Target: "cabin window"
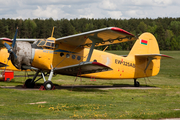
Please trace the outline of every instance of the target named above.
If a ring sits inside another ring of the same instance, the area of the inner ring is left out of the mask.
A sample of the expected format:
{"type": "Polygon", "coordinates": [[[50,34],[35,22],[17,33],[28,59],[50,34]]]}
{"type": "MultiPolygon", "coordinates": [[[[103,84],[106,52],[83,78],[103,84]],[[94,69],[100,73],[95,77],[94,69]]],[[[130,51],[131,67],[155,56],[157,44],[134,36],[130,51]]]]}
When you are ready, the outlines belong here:
{"type": "Polygon", "coordinates": [[[72,55],[72,59],[75,59],[77,57],[74,55],[72,55]]]}
{"type": "Polygon", "coordinates": [[[66,58],[69,58],[71,56],[68,54],[66,54],[66,58]]]}
{"type": "Polygon", "coordinates": [[[60,53],[60,56],[63,57],[64,55],[64,53],[60,53]]]}
{"type": "Polygon", "coordinates": [[[79,56],[78,55],[77,60],[81,60],[81,57],[79,56]]]}
{"type": "MultiPolygon", "coordinates": [[[[58,48],[60,46],[57,44],[56,43],[55,48],[58,48]]],[[[54,44],[54,43],[53,42],[53,44],[54,44]]]]}

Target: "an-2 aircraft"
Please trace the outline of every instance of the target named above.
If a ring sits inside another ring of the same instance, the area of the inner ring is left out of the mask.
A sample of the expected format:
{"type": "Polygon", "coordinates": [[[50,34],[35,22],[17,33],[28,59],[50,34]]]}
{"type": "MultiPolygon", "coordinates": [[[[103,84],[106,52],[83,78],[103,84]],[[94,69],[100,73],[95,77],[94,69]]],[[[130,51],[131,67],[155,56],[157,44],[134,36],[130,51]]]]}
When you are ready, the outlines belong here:
{"type": "MultiPolygon", "coordinates": [[[[76,76],[87,77],[91,77],[105,79],[134,79],[134,86],[140,86],[139,82],[135,79],[140,78],[154,76],[158,74],[160,69],[160,61],[162,57],[171,57],[166,55],[160,54],[159,47],[155,37],[150,33],[147,32],[142,34],[137,38],[132,34],[120,28],[114,27],[105,28],[82,33],[59,38],[54,38],[53,35],[54,27],[50,38],[44,39],[16,39],[17,29],[13,40],[6,38],[0,38],[0,47],[4,46],[7,48],[3,48],[4,52],[0,54],[9,53],[7,61],[11,60],[16,69],[22,70],[27,69],[35,69],[36,73],[32,79],[27,79],[25,82],[25,86],[29,88],[34,88],[35,82],[42,78],[45,80],[43,85],[46,90],[51,90],[53,86],[52,80],[53,74],[60,74],[76,76]],[[102,51],[94,49],[97,45],[98,46],[121,43],[122,42],[133,41],[131,40],[136,40],[135,44],[127,56],[123,56],[117,55],[102,51]],[[39,73],[41,73],[41,77],[36,80],[39,73]],[[46,75],[49,75],[48,80],[44,79],[46,75]],[[34,41],[32,44],[26,41],[34,41]]],[[[0,65],[5,66],[5,69],[11,68],[11,66],[7,66],[7,62],[1,61],[0,65]]]]}

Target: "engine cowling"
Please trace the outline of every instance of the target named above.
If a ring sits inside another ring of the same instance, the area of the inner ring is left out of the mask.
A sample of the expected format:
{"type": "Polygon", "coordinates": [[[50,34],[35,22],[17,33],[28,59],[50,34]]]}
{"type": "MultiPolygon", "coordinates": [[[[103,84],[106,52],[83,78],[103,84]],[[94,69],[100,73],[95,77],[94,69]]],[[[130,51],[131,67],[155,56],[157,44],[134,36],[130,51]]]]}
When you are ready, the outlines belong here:
{"type": "Polygon", "coordinates": [[[15,58],[15,57],[12,53],[11,56],[11,61],[14,66],[18,69],[22,69],[22,65],[26,65],[30,66],[31,65],[32,57],[32,48],[30,43],[29,42],[25,42],[17,41],[13,49],[13,52],[16,54],[17,58],[15,58]]]}

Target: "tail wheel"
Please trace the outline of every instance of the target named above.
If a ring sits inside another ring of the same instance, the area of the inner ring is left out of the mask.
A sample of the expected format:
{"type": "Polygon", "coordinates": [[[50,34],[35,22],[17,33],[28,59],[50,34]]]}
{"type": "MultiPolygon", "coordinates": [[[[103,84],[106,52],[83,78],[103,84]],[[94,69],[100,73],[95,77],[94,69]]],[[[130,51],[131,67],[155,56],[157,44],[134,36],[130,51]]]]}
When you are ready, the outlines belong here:
{"type": "Polygon", "coordinates": [[[45,81],[43,85],[46,90],[52,90],[53,86],[53,83],[50,81],[46,81],[46,83],[45,81]]]}
{"type": "Polygon", "coordinates": [[[136,81],[134,86],[137,87],[141,86],[139,85],[141,84],[137,81],[136,81]]]}
{"type": "Polygon", "coordinates": [[[32,79],[27,79],[25,82],[25,86],[28,88],[34,88],[35,84],[34,80],[33,82],[32,79]]]}

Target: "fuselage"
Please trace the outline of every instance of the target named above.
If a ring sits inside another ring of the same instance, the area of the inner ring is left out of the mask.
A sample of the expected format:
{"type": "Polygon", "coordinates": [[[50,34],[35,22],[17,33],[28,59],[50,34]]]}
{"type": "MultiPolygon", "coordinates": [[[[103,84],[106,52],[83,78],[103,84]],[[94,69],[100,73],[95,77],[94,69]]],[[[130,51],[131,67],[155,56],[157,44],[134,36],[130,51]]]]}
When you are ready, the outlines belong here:
{"type": "MultiPolygon", "coordinates": [[[[96,61],[112,68],[114,70],[103,72],[94,73],[88,74],[84,74],[80,76],[87,77],[92,77],[106,79],[121,79],[138,78],[150,76],[154,76],[158,74],[160,67],[160,60],[156,59],[152,60],[152,62],[149,66],[145,73],[144,71],[148,62],[147,59],[136,59],[135,56],[126,56],[126,57],[109,53],[94,49],[92,56],[90,60],[91,61],[96,61]]],[[[56,43],[56,47],[53,49],[44,48],[40,49],[33,48],[34,50],[34,57],[32,62],[32,66],[37,67],[40,69],[50,70],[52,67],[55,68],[59,68],[68,66],[76,64],[78,64],[81,62],[85,62],[87,58],[89,52],[89,48],[80,48],[82,47],[76,48],[74,47],[69,45],[60,43],[56,43]]]]}

